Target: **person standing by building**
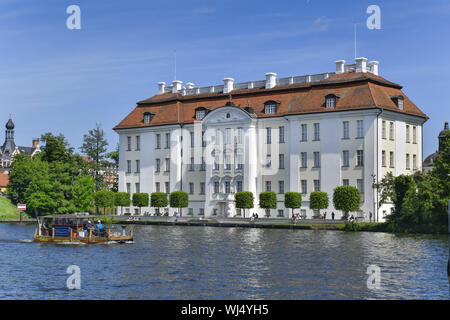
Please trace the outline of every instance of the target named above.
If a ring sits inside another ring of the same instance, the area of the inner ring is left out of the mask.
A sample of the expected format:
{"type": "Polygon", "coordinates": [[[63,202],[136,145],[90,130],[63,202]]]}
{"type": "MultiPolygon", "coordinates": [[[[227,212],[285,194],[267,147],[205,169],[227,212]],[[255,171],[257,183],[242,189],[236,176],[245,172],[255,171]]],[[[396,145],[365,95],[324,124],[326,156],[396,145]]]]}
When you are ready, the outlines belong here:
{"type": "Polygon", "coordinates": [[[371,223],[372,221],[372,212],[369,212],[369,219],[371,223]]]}
{"type": "Polygon", "coordinates": [[[333,222],[334,220],[335,215],[333,211],[331,214],[331,215],[333,222]]]}

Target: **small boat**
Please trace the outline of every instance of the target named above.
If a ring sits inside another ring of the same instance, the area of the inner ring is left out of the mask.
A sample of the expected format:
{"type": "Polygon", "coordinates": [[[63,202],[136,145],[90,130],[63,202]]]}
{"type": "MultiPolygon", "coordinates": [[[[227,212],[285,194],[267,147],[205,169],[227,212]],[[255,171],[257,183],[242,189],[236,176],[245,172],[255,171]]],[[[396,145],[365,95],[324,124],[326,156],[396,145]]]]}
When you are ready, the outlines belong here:
{"type": "Polygon", "coordinates": [[[35,231],[34,236],[34,242],[76,243],[87,243],[91,244],[102,243],[112,243],[110,242],[124,243],[133,242],[133,228],[127,234],[126,225],[122,225],[122,231],[117,231],[112,227],[107,228],[105,227],[99,231],[94,223],[96,218],[95,216],[74,214],[67,214],[65,215],[51,215],[38,218],[38,227],[35,231]],[[93,222],[89,225],[89,221],[93,222]]]}

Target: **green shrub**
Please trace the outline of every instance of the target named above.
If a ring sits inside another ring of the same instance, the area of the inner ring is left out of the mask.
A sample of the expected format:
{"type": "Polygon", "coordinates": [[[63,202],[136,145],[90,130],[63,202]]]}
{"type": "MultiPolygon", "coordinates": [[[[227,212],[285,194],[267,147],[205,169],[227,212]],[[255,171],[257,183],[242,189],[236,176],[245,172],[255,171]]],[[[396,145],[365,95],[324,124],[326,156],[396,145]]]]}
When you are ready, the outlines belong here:
{"type": "Polygon", "coordinates": [[[159,208],[168,206],[168,198],[166,193],[160,192],[153,192],[151,195],[151,207],[159,208]]]}
{"type": "Polygon", "coordinates": [[[334,189],[333,198],[333,202],[335,209],[343,211],[345,214],[345,218],[348,214],[348,212],[355,212],[360,210],[361,197],[361,193],[356,187],[350,186],[340,186],[334,189]]]}
{"type": "Polygon", "coordinates": [[[189,198],[188,193],[187,193],[183,191],[175,191],[170,194],[170,200],[169,198],[170,206],[170,207],[175,208],[179,208],[180,210],[180,216],[182,216],[182,208],[188,207],[189,203],[189,198]]]}
{"type": "Polygon", "coordinates": [[[244,219],[245,217],[245,209],[249,209],[254,208],[254,197],[252,192],[246,191],[240,191],[242,192],[237,192],[235,195],[236,208],[243,209],[244,209],[244,219]]]}
{"type": "Polygon", "coordinates": [[[329,205],[328,193],[324,192],[316,191],[315,192],[311,192],[310,197],[310,209],[314,209],[319,210],[319,214],[320,213],[320,209],[327,209],[329,205]]]}
{"type": "Polygon", "coordinates": [[[147,207],[149,204],[149,194],[147,193],[134,193],[132,197],[133,205],[139,207],[141,212],[142,208],[143,207],[147,207]]]}
{"type": "Polygon", "coordinates": [[[285,198],[284,202],[285,208],[291,208],[292,210],[292,217],[293,215],[294,209],[302,208],[301,207],[302,201],[302,197],[301,193],[297,192],[286,192],[285,194],[285,198]]]}
{"type": "Polygon", "coordinates": [[[94,193],[94,200],[96,207],[103,207],[105,212],[105,208],[110,208],[114,206],[115,200],[115,196],[114,192],[107,190],[101,190],[94,193]]]}
{"type": "MultiPolygon", "coordinates": [[[[131,201],[130,199],[130,195],[126,192],[118,192],[116,193],[115,194],[115,205],[118,206],[122,207],[126,207],[130,206],[131,201]]],[[[123,208],[121,208],[121,214],[123,214],[123,208]]]]}

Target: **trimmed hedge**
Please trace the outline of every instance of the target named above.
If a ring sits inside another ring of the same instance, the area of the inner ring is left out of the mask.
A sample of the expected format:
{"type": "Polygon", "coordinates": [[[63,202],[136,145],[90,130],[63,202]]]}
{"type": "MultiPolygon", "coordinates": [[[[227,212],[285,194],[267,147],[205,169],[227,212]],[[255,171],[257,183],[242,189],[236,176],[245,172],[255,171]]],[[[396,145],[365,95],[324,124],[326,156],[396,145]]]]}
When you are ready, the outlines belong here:
{"type": "Polygon", "coordinates": [[[285,194],[285,198],[284,202],[285,208],[291,208],[292,210],[292,217],[295,209],[301,208],[302,200],[302,194],[298,192],[286,192],[285,194]]]}
{"type": "Polygon", "coordinates": [[[240,191],[242,192],[237,192],[235,195],[236,208],[243,209],[244,209],[244,219],[245,217],[245,209],[249,209],[254,208],[254,197],[252,192],[246,191],[240,191]]]}
{"type": "Polygon", "coordinates": [[[329,205],[329,201],[328,194],[325,192],[315,191],[310,193],[310,209],[319,209],[317,210],[323,209],[327,209],[329,205]]]}
{"type": "Polygon", "coordinates": [[[132,197],[133,205],[139,207],[141,212],[142,207],[147,207],[149,204],[149,194],[147,193],[134,193],[132,197]]]}
{"type": "MultiPolygon", "coordinates": [[[[127,192],[119,192],[115,193],[115,198],[114,200],[115,206],[126,207],[130,206],[131,201],[130,196],[127,192]]],[[[122,207],[121,209],[121,214],[123,214],[122,210],[124,209],[122,207]]]]}
{"type": "Polygon", "coordinates": [[[333,202],[335,209],[343,211],[347,215],[348,212],[355,212],[360,210],[361,198],[361,194],[359,190],[355,187],[351,186],[340,186],[334,189],[333,198],[333,202]]]}
{"type": "Polygon", "coordinates": [[[94,193],[94,200],[96,207],[100,207],[107,208],[113,207],[115,203],[115,194],[113,191],[105,190],[101,190],[94,193]]]}
{"type": "Polygon", "coordinates": [[[188,207],[189,203],[189,198],[188,193],[187,193],[183,191],[175,191],[171,193],[170,192],[170,197],[169,201],[170,203],[170,207],[175,208],[179,208],[180,210],[180,216],[182,216],[182,208],[188,207]]]}
{"type": "Polygon", "coordinates": [[[169,202],[168,203],[168,198],[166,193],[160,192],[153,192],[151,195],[151,207],[161,208],[162,207],[167,207],[169,202]]]}
{"type": "Polygon", "coordinates": [[[267,191],[265,192],[261,192],[259,195],[259,204],[260,208],[267,209],[276,209],[277,207],[277,200],[276,193],[271,191],[267,191]]]}

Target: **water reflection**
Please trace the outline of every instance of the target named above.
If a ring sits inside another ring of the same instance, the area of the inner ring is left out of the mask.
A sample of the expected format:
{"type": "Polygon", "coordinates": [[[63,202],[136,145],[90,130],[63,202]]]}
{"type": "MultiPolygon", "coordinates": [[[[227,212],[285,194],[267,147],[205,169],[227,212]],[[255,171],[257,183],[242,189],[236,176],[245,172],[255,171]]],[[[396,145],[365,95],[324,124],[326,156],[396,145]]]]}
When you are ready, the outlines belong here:
{"type": "Polygon", "coordinates": [[[2,273],[0,277],[0,299],[279,299],[448,299],[448,282],[445,269],[448,255],[447,237],[403,236],[381,233],[350,233],[331,231],[285,230],[233,228],[146,226],[135,228],[135,244],[116,245],[61,246],[49,244],[24,243],[15,240],[31,238],[35,227],[0,224],[2,273]],[[66,268],[72,264],[80,265],[82,275],[82,290],[69,291],[65,288],[66,268]],[[377,291],[367,289],[367,267],[373,263],[381,268],[381,289],[377,291]]]}

